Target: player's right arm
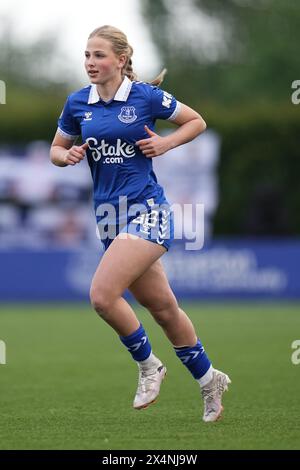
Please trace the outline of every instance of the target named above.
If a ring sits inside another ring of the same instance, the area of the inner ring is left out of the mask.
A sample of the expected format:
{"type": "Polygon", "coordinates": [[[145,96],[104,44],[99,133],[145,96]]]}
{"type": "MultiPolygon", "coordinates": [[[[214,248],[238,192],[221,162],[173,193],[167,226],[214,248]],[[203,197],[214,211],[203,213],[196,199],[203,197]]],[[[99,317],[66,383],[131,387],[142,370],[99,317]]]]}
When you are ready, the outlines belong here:
{"type": "Polygon", "coordinates": [[[70,165],[74,165],[80,162],[84,158],[86,150],[88,146],[87,142],[80,146],[73,145],[74,141],[66,138],[56,132],[55,136],[51,145],[50,154],[51,161],[54,165],[58,166],[63,167],[70,165]]]}
{"type": "Polygon", "coordinates": [[[52,143],[50,151],[50,157],[53,164],[62,167],[79,163],[85,157],[85,152],[88,147],[86,143],[80,146],[74,145],[81,132],[80,125],[74,113],[74,106],[72,100],[72,94],[67,99],[61,114],[58,120],[58,128],[52,143]]]}

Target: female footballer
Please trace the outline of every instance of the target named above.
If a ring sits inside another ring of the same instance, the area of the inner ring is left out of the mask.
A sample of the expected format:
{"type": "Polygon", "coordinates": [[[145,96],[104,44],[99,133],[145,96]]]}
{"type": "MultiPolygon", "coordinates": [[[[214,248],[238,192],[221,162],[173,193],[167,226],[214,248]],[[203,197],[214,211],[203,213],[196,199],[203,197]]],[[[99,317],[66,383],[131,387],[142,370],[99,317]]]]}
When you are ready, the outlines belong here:
{"type": "Polygon", "coordinates": [[[158,87],[162,80],[163,74],[150,83],[136,81],[131,59],[133,52],[124,33],[112,26],[103,26],[94,30],[89,36],[85,53],[85,69],[92,84],[69,95],[58,122],[58,128],[52,144],[50,153],[52,163],[61,167],[78,164],[87,156],[93,180],[95,212],[100,235],[105,251],[93,278],[90,291],[91,302],[95,310],[117,333],[139,368],[138,388],[132,405],[136,409],[143,409],[155,401],[159,394],[161,384],[166,374],[166,367],[153,353],[147,334],[132,308],[122,296],[125,290],[129,289],[137,301],[147,308],[173,345],[175,353],[199,383],[204,401],[203,421],[208,422],[219,420],[223,410],[221,402],[223,392],[228,389],[229,376],[213,368],[189,318],[179,306],[169,284],[160,259],[168,249],[174,236],[172,214],[163,189],[158,183],[152,168],[152,158],[162,155],[169,150],[190,141],[206,129],[206,124],[198,113],[158,87]],[[166,119],[179,126],[170,134],[163,137],[154,132],[155,119],[166,119]],[[73,145],[80,134],[84,143],[80,146],[73,145]]]}

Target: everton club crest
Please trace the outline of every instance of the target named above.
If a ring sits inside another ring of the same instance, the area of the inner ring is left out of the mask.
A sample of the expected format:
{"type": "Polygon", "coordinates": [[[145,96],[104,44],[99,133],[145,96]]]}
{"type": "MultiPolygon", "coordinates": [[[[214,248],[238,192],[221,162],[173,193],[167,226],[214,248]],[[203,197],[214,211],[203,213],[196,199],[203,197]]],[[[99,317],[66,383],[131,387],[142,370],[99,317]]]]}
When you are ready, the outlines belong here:
{"type": "Polygon", "coordinates": [[[127,124],[130,123],[134,122],[137,118],[137,116],[135,113],[135,107],[131,106],[125,106],[121,108],[121,111],[119,115],[118,114],[118,119],[122,122],[127,124]]]}

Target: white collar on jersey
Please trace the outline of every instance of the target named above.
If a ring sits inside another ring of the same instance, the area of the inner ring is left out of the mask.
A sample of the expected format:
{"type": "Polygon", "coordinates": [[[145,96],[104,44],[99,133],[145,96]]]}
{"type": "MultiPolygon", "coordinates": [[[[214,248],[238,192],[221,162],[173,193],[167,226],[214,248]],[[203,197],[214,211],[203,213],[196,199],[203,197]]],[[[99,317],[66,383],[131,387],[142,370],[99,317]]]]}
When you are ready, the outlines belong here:
{"type": "MultiPolygon", "coordinates": [[[[125,76],[122,83],[121,84],[114,97],[113,100],[118,101],[122,101],[126,102],[130,93],[132,85],[132,81],[126,76],[125,76]]],[[[92,104],[97,103],[100,99],[99,94],[98,96],[97,88],[96,84],[92,84],[91,87],[88,100],[88,104],[92,104]]]]}

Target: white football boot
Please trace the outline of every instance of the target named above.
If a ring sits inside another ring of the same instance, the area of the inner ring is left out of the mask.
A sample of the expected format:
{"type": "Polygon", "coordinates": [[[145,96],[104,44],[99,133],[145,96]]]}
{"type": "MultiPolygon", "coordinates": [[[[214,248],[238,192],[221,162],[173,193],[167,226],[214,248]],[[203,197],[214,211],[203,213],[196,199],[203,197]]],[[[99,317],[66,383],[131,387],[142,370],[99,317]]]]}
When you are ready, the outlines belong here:
{"type": "Polygon", "coordinates": [[[154,356],[154,360],[149,364],[145,364],[138,362],[139,372],[138,386],[134,400],[133,405],[134,409],[143,409],[147,407],[156,400],[159,394],[161,384],[167,372],[166,367],[162,364],[160,360],[154,356]]]}
{"type": "Polygon", "coordinates": [[[231,382],[230,378],[224,373],[213,368],[213,377],[211,381],[206,385],[201,388],[201,392],[204,402],[204,408],[203,421],[208,422],[213,422],[218,420],[221,418],[223,410],[224,409],[221,402],[223,393],[228,390],[228,386],[231,382]]]}

